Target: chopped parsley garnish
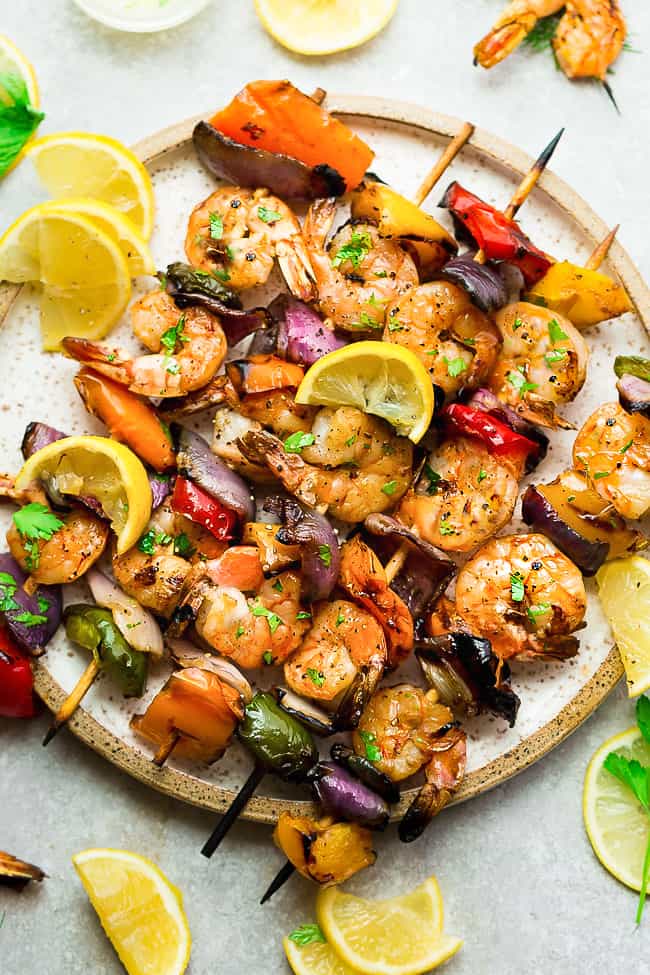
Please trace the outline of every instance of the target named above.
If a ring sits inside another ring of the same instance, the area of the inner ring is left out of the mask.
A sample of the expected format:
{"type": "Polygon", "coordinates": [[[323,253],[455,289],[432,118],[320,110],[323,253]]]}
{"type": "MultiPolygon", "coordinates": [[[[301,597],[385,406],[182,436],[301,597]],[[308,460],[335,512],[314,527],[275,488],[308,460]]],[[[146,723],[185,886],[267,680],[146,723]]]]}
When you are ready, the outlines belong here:
{"type": "Polygon", "coordinates": [[[138,549],[142,552],[149,555],[153,555],[157,545],[169,545],[172,541],[172,537],[166,533],[157,531],[153,528],[147,531],[140,539],[137,545],[138,549]]]}
{"type": "Polygon", "coordinates": [[[428,350],[424,353],[428,356],[436,356],[440,353],[438,349],[431,349],[433,350],[428,350]]]}
{"type": "Polygon", "coordinates": [[[362,730],[359,730],[358,733],[365,747],[366,758],[373,763],[381,760],[382,756],[381,752],[377,744],[377,739],[374,733],[362,730]]]}
{"type": "Polygon", "coordinates": [[[315,438],[314,434],[301,431],[296,431],[287,438],[284,442],[284,450],[288,453],[295,453],[300,454],[303,448],[310,446],[315,442],[315,438]]]}
{"type": "Polygon", "coordinates": [[[339,612],[336,621],[336,625],[337,627],[341,625],[345,620],[345,616],[340,610],[339,612]]]}
{"type": "Polygon", "coordinates": [[[39,557],[38,540],[49,541],[52,537],[64,524],[59,518],[44,505],[38,502],[31,502],[13,514],[13,521],[22,538],[26,556],[25,563],[29,572],[35,571],[39,564],[39,557]]]}
{"type": "Polygon", "coordinates": [[[600,471],[593,473],[593,478],[594,480],[601,479],[610,475],[612,473],[610,472],[600,471]]]}
{"type": "Polygon", "coordinates": [[[235,634],[235,637],[238,639],[244,634],[245,630],[242,624],[238,624],[235,634]]]}
{"type": "Polygon", "coordinates": [[[527,614],[531,623],[536,624],[539,617],[547,615],[551,609],[551,603],[539,603],[538,605],[527,607],[527,614]]]}
{"type": "Polygon", "coordinates": [[[9,612],[10,610],[19,609],[19,605],[14,598],[17,588],[17,584],[13,576],[5,572],[0,572],[0,612],[9,612]]]}
{"type": "Polygon", "coordinates": [[[447,372],[450,377],[456,377],[467,370],[467,364],[462,357],[457,357],[451,360],[444,356],[443,359],[447,367],[447,372]]]}
{"type": "Polygon", "coordinates": [[[226,269],[214,268],[212,274],[216,279],[222,283],[227,283],[230,279],[230,274],[226,269]]]}
{"type": "Polygon", "coordinates": [[[223,218],[218,214],[212,211],[209,215],[210,238],[214,240],[219,240],[222,238],[224,229],[223,218]]]}
{"type": "Polygon", "coordinates": [[[510,575],[511,598],[516,602],[522,602],[525,594],[523,577],[518,571],[510,575]]]}
{"type": "Polygon", "coordinates": [[[349,261],[355,269],[358,269],[362,261],[368,254],[372,246],[372,242],[369,234],[365,231],[362,232],[354,230],[348,243],[342,246],[331,260],[332,267],[339,268],[344,262],[349,261]]]}
{"type": "Polygon", "coordinates": [[[533,382],[528,382],[523,373],[523,369],[521,366],[520,368],[509,372],[506,377],[508,381],[519,393],[522,399],[526,391],[533,391],[538,388],[538,384],[533,382]]]}
{"type": "Polygon", "coordinates": [[[548,331],[551,342],[555,344],[560,341],[568,340],[568,335],[563,330],[555,318],[549,321],[548,326],[548,331]]]}
{"type": "Polygon", "coordinates": [[[12,617],[13,622],[21,623],[29,629],[47,622],[47,616],[38,614],[33,614],[30,612],[25,611],[12,617]]]}
{"type": "Polygon", "coordinates": [[[279,616],[264,606],[257,604],[252,607],[252,615],[258,617],[265,617],[267,620],[271,634],[274,634],[283,621],[280,616],[279,616]]]}
{"type": "Polygon", "coordinates": [[[345,445],[349,447],[353,445],[357,440],[357,434],[353,434],[345,441],[345,445]]]}
{"type": "Polygon", "coordinates": [[[305,946],[314,943],[326,943],[326,939],[318,924],[303,924],[297,928],[288,936],[289,940],[300,946],[305,946]]]}
{"type": "Polygon", "coordinates": [[[179,374],[181,368],[177,361],[170,357],[167,361],[166,372],[170,374],[175,375],[179,374]]]}
{"type": "Polygon", "coordinates": [[[478,474],[477,478],[477,482],[480,484],[487,476],[487,472],[485,470],[481,469],[478,474]]]}
{"type": "Polygon", "coordinates": [[[398,484],[398,480],[391,480],[383,485],[381,489],[382,493],[388,496],[392,496],[395,492],[397,488],[398,484]]]}
{"type": "Polygon", "coordinates": [[[282,583],[280,579],[278,577],[272,585],[272,587],[276,592],[281,593],[282,593],[284,588],[282,583]]]}
{"type": "Polygon", "coordinates": [[[301,611],[297,613],[296,618],[298,620],[302,620],[311,619],[313,615],[309,612],[305,611],[301,611]]]}
{"type": "Polygon", "coordinates": [[[267,665],[271,665],[273,661],[273,656],[271,651],[266,651],[263,655],[263,662],[267,665]]]}
{"type": "Polygon", "coordinates": [[[324,685],[325,681],[325,675],[320,671],[313,668],[307,668],[306,672],[308,677],[316,687],[320,688],[324,685]]]}
{"type": "Polygon", "coordinates": [[[447,536],[456,534],[456,530],[450,525],[449,518],[450,516],[447,515],[440,519],[439,526],[440,534],[443,536],[447,536]]]}
{"type": "Polygon", "coordinates": [[[328,544],[320,544],[318,550],[318,556],[323,563],[327,567],[331,567],[332,555],[330,547],[328,544]]]}
{"type": "Polygon", "coordinates": [[[382,323],[373,317],[364,312],[360,312],[359,321],[360,322],[350,323],[350,327],[361,329],[382,329],[382,323]]]}
{"type": "Polygon", "coordinates": [[[566,350],[562,350],[558,349],[547,352],[544,357],[546,363],[550,366],[566,358],[568,354],[566,350]]]}
{"type": "Polygon", "coordinates": [[[385,278],[388,276],[388,272],[385,270],[382,270],[374,272],[376,278],[385,278]]]}
{"type": "Polygon", "coordinates": [[[442,479],[438,472],[435,471],[428,462],[424,464],[423,472],[429,482],[426,492],[429,495],[436,495],[439,489],[439,486],[442,479]]]}
{"type": "Polygon", "coordinates": [[[178,535],[174,538],[174,549],[173,547],[174,554],[184,558],[189,558],[194,553],[195,549],[190,540],[187,534],[183,532],[178,535]]]}
{"type": "Polygon", "coordinates": [[[627,452],[632,445],[633,445],[634,441],[635,440],[631,439],[621,448],[619,452],[623,454],[627,452]]]}
{"type": "Polygon", "coordinates": [[[389,318],[388,323],[388,328],[389,332],[396,332],[404,330],[405,326],[394,318],[389,318]]]}
{"type": "Polygon", "coordinates": [[[281,219],[281,214],[277,211],[262,206],[258,206],[258,217],[264,222],[268,224],[273,224],[281,219]]]}
{"type": "Polygon", "coordinates": [[[184,329],[186,317],[183,312],[180,316],[175,326],[172,326],[163,333],[160,341],[167,354],[171,356],[175,351],[178,343],[190,341],[184,334],[184,329]]]}
{"type": "Polygon", "coordinates": [[[514,333],[514,331],[516,331],[523,326],[524,323],[523,320],[518,317],[516,317],[513,323],[512,329],[514,333]]]}
{"type": "Polygon", "coordinates": [[[48,600],[41,597],[37,597],[37,602],[38,608],[40,613],[46,613],[49,608],[51,604],[48,600]]]}

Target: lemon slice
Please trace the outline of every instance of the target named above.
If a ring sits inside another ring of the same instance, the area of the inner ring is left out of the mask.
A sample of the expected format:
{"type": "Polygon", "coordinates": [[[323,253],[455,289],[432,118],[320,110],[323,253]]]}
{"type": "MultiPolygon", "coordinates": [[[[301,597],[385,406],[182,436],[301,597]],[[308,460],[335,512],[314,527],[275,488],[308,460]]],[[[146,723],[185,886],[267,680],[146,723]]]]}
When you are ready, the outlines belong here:
{"type": "Polygon", "coordinates": [[[453,955],[461,946],[461,940],[442,934],[443,904],[439,887],[434,877],[430,877],[424,883],[402,896],[380,901],[369,901],[343,892],[335,886],[319,891],[316,908],[319,925],[327,938],[327,942],[342,959],[355,970],[370,975],[417,975],[431,970],[453,955]]]}
{"type": "Polygon", "coordinates": [[[609,739],[597,750],[591,760],[586,773],[583,796],[583,813],[586,830],[593,849],[601,864],[616,878],[629,887],[637,891],[641,889],[643,863],[650,829],[650,819],[631,791],[602,766],[607,756],[612,751],[622,754],[627,759],[637,759],[643,766],[650,766],[650,745],[644,739],[636,726],[609,739]]]}
{"type": "Polygon", "coordinates": [[[315,363],[307,372],[297,391],[296,402],[303,404],[333,406],[351,406],[383,418],[393,425],[398,433],[418,442],[425,434],[431,422],[434,408],[434,395],[431,381],[424,367],[412,351],[403,347],[378,341],[361,341],[331,352],[315,363]]]}
{"type": "Polygon", "coordinates": [[[629,696],[638,696],[650,687],[650,561],[637,555],[607,563],[599,570],[596,576],[600,601],[612,629],[625,669],[629,696]]]}
{"type": "Polygon", "coordinates": [[[113,206],[91,197],[70,197],[49,202],[45,205],[49,211],[64,213],[76,213],[88,218],[118,244],[126,260],[131,277],[155,274],[155,264],[149,247],[131,220],[113,206]]]}
{"type": "Polygon", "coordinates": [[[288,962],[295,975],[356,975],[355,970],[338,957],[329,944],[317,942],[302,946],[296,944],[286,936],[283,940],[283,945],[288,962]]]}
{"type": "Polygon", "coordinates": [[[25,155],[32,161],[42,182],[53,197],[87,196],[96,198],[114,206],[129,217],[145,240],[149,239],[153,230],[154,198],[150,177],[140,160],[122,143],[106,136],[80,132],[68,132],[45,136],[30,142],[25,155]]]}
{"type": "MultiPolygon", "coordinates": [[[[40,103],[38,84],[33,66],[19,48],[5,35],[0,34],[0,73],[6,73],[18,75],[24,80],[32,106],[37,108],[40,103]]],[[[0,86],[0,94],[3,90],[0,86]]]]}
{"type": "Polygon", "coordinates": [[[40,315],[43,343],[45,350],[56,350],[64,336],[72,334],[90,339],[103,338],[125,310],[131,294],[131,284],[128,264],[118,244],[92,221],[76,213],[65,213],[50,209],[49,204],[41,204],[27,211],[12,224],[0,239],[0,279],[17,283],[32,282],[42,284],[40,315]]]}
{"type": "Polygon", "coordinates": [[[117,536],[117,553],[121,554],[133,546],[145,530],[151,514],[152,497],[146,471],[141,461],[128,447],[107,437],[81,435],[62,439],[46,446],[32,455],[23,466],[16,479],[15,485],[18,490],[24,489],[33,481],[55,481],[57,489],[62,493],[77,496],[91,496],[99,501],[117,536]]]}
{"type": "Polygon", "coordinates": [[[72,860],[87,894],[105,931],[129,975],[181,975],[186,970],[191,950],[191,936],[180,893],[167,879],[157,866],[146,858],[124,850],[98,848],[85,850],[73,856],[72,860]]]}
{"type": "Polygon", "coordinates": [[[255,0],[256,11],[264,27],[276,41],[291,50],[304,55],[323,55],[359,46],[372,38],[386,26],[396,11],[399,0],[255,0]]]}

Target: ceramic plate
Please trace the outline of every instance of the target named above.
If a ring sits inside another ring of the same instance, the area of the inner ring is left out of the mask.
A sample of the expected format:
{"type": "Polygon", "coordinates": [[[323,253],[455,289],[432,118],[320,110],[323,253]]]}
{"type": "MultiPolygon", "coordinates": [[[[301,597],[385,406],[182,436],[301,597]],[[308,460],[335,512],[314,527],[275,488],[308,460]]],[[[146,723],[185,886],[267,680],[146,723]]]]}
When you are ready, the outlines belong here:
{"type": "MultiPolygon", "coordinates": [[[[569,662],[514,663],[512,685],[523,701],[515,728],[494,717],[485,715],[469,722],[468,774],[454,801],[466,800],[521,771],[559,743],[595,709],[622,676],[622,665],[596,598],[593,581],[588,581],[589,607],[579,655],[569,662]]],[[[40,353],[35,295],[0,284],[0,319],[5,309],[3,353],[0,362],[3,420],[0,437],[4,469],[16,470],[20,464],[19,446],[26,423],[40,419],[70,433],[105,432],[84,410],[72,384],[76,364],[59,356],[40,353]]],[[[151,763],[152,751],[129,731],[129,717],[142,710],[167,678],[164,666],[152,673],[144,700],[125,702],[107,680],[100,677],[69,724],[72,731],[106,759],[156,789],[199,806],[223,811],[250,768],[250,759],[235,742],[221,761],[206,769],[170,760],[160,771],[151,763]]],[[[327,104],[376,149],[375,170],[391,185],[406,195],[413,194],[435,159],[463,123],[455,119],[406,104],[364,97],[331,96],[327,104]]],[[[196,119],[190,119],[140,142],[136,149],[152,174],[158,210],[152,248],[158,267],[181,258],[185,228],[190,210],[216,186],[213,179],[197,164],[190,138],[196,119]]],[[[617,352],[649,353],[650,296],[631,260],[616,242],[605,269],[623,280],[637,311],[591,330],[587,335],[592,354],[587,384],[576,400],[564,412],[577,426],[601,403],[616,396],[612,361],[617,352]]],[[[547,172],[520,214],[524,228],[544,250],[581,263],[608,228],[569,186],[547,172]]],[[[527,154],[479,128],[425,205],[443,222],[448,218],[434,207],[448,182],[457,178],[489,201],[503,208],[532,159],[527,154]]],[[[87,664],[85,654],[67,643],[62,627],[36,668],[36,689],[49,707],[56,710],[87,664]]],[[[300,801],[280,784],[268,776],[243,814],[250,819],[272,823],[284,808],[309,812],[310,803],[300,801]]],[[[554,432],[549,454],[535,477],[547,481],[569,463],[574,432],[554,432]]],[[[116,332],[117,340],[134,345],[125,321],[116,332]]],[[[11,513],[5,505],[0,512],[5,528],[11,513]]],[[[274,279],[266,295],[280,289],[280,279],[274,279]]],[[[414,794],[405,792],[398,816],[414,794]]],[[[520,528],[519,511],[508,532],[520,528]]],[[[142,291],[151,287],[151,281],[141,281],[142,291]]]]}

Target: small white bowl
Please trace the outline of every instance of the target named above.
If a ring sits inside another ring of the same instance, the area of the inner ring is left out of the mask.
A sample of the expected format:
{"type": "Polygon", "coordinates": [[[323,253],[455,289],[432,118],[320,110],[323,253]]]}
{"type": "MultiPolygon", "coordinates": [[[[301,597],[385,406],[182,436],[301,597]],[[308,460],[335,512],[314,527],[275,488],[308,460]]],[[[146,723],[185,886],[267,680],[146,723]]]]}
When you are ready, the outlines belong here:
{"type": "Polygon", "coordinates": [[[75,0],[75,2],[87,15],[108,26],[119,30],[139,33],[160,31],[180,25],[202,11],[212,0],[75,0]]]}

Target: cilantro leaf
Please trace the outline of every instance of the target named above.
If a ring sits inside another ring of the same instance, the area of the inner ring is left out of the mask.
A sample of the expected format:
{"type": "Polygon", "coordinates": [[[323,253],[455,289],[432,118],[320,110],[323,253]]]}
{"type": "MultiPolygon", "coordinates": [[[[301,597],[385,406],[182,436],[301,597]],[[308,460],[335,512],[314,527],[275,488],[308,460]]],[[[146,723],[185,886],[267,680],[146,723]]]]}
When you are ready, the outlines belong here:
{"type": "Polygon", "coordinates": [[[288,437],[284,442],[284,450],[288,453],[295,453],[300,454],[303,448],[310,446],[315,442],[315,438],[314,434],[301,431],[297,431],[288,437]]]}
{"type": "Polygon", "coordinates": [[[456,530],[451,526],[450,521],[450,516],[446,515],[440,519],[439,526],[440,534],[443,536],[447,536],[456,534],[456,530]]]}
{"type": "Polygon", "coordinates": [[[276,579],[272,585],[272,587],[275,591],[279,593],[283,592],[283,585],[280,579],[278,579],[280,578],[276,579]]]}
{"type": "Polygon", "coordinates": [[[629,760],[615,752],[610,752],[603,763],[605,769],[613,775],[629,788],[647,812],[650,812],[650,806],[648,770],[641,765],[636,759],[629,760]]]}
{"type": "Polygon", "coordinates": [[[271,665],[273,661],[273,656],[271,651],[265,651],[263,655],[263,662],[267,665],[271,665]]]}
{"type": "Polygon", "coordinates": [[[522,602],[525,594],[523,577],[518,571],[510,574],[511,599],[512,598],[514,602],[522,602]]]}
{"type": "Polygon", "coordinates": [[[12,621],[15,622],[21,623],[28,628],[31,628],[47,622],[47,618],[45,615],[35,614],[25,611],[12,617],[12,621]]]}
{"type": "Polygon", "coordinates": [[[345,620],[345,616],[339,609],[339,612],[336,621],[336,625],[337,627],[341,625],[345,620]]]}
{"type": "Polygon", "coordinates": [[[324,685],[325,681],[325,675],[320,671],[314,668],[307,668],[306,672],[308,676],[312,682],[316,687],[320,688],[324,685]]]}
{"type": "Polygon", "coordinates": [[[568,354],[565,350],[558,349],[556,350],[552,350],[546,353],[544,357],[546,364],[550,366],[554,365],[556,363],[561,361],[566,358],[568,354]]]}
{"type": "Polygon", "coordinates": [[[264,222],[268,224],[273,224],[281,219],[281,214],[277,211],[262,206],[258,206],[258,217],[264,222]]]}
{"type": "Polygon", "coordinates": [[[538,384],[533,382],[528,382],[525,377],[521,368],[519,369],[510,371],[506,377],[508,381],[519,393],[521,398],[528,391],[533,391],[538,388],[538,384]]]}
{"type": "Polygon", "coordinates": [[[364,745],[367,759],[372,762],[376,762],[381,760],[382,756],[381,752],[377,744],[377,739],[374,733],[362,730],[359,730],[358,733],[364,745]]]}
{"type": "Polygon", "coordinates": [[[636,716],[637,724],[645,740],[650,742],[650,698],[644,695],[638,699],[636,707],[636,716]]]}
{"type": "Polygon", "coordinates": [[[195,549],[186,533],[184,531],[175,537],[174,542],[174,549],[173,547],[174,554],[184,558],[189,558],[194,553],[195,549]]]}
{"type": "Polygon", "coordinates": [[[427,494],[432,496],[437,494],[442,478],[440,474],[432,468],[428,462],[424,464],[423,472],[429,481],[429,485],[426,491],[427,494]]]}
{"type": "Polygon", "coordinates": [[[336,268],[340,267],[344,262],[349,261],[352,265],[354,269],[358,269],[362,261],[367,255],[371,249],[372,243],[370,236],[366,231],[360,232],[356,230],[352,232],[349,242],[341,247],[331,261],[332,266],[336,268]]]}
{"type": "Polygon", "coordinates": [[[540,604],[528,607],[526,611],[531,624],[536,625],[539,617],[547,615],[552,608],[550,603],[538,603],[540,604]]]}
{"type": "Polygon", "coordinates": [[[548,324],[548,331],[551,342],[555,344],[560,341],[568,340],[568,335],[563,330],[555,318],[552,318],[548,324]]]}
{"type": "Polygon", "coordinates": [[[331,550],[329,544],[320,544],[318,551],[318,556],[323,563],[327,567],[331,567],[332,555],[331,550]]]}
{"type": "Polygon", "coordinates": [[[313,615],[309,612],[305,611],[299,611],[296,615],[296,619],[298,620],[302,620],[311,619],[313,615]]]}
{"type": "Polygon", "coordinates": [[[222,238],[224,229],[223,218],[218,214],[214,212],[210,212],[209,217],[210,237],[214,240],[219,240],[222,238]]]}
{"type": "Polygon", "coordinates": [[[477,481],[479,484],[488,476],[486,471],[482,469],[478,473],[477,477],[477,481]]]}
{"type": "Polygon", "coordinates": [[[179,342],[187,342],[188,338],[184,334],[184,329],[186,317],[183,312],[180,316],[175,326],[172,326],[163,333],[160,340],[162,346],[168,355],[173,355],[179,342]]]}
{"type": "Polygon", "coordinates": [[[397,488],[398,484],[398,480],[391,480],[383,485],[381,489],[382,493],[388,496],[392,496],[395,492],[397,488]]]}
{"type": "Polygon", "coordinates": [[[257,604],[252,607],[252,615],[258,617],[266,617],[271,634],[274,634],[283,621],[280,616],[279,616],[264,606],[257,604]]]}
{"type": "Polygon", "coordinates": [[[44,113],[36,110],[31,104],[26,84],[20,76],[12,73],[0,73],[0,91],[6,98],[0,98],[0,177],[6,173],[44,117],[44,113]]]}
{"type": "Polygon", "coordinates": [[[17,584],[13,576],[8,573],[0,572],[0,612],[6,612],[20,608],[14,597],[17,589],[17,584]]]}
{"type": "Polygon", "coordinates": [[[62,528],[64,523],[42,503],[33,502],[24,506],[12,515],[14,524],[23,538],[49,540],[55,532],[62,528]]]}
{"type": "Polygon", "coordinates": [[[443,356],[443,360],[447,367],[447,372],[450,377],[455,378],[467,370],[467,364],[461,356],[450,360],[447,356],[443,356]]]}
{"type": "Polygon", "coordinates": [[[302,924],[288,935],[289,940],[300,946],[305,946],[312,943],[326,943],[326,939],[318,924],[302,924]]]}

